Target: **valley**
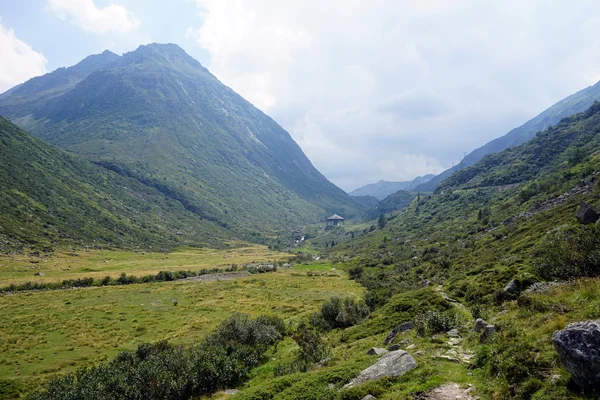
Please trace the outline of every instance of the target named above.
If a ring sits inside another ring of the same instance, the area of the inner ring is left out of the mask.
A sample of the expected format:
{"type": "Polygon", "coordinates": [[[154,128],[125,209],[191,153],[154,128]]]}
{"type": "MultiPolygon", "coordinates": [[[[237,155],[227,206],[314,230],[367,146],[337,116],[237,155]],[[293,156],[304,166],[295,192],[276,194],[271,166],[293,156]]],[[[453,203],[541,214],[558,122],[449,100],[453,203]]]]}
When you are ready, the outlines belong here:
{"type": "MultiPolygon", "coordinates": [[[[465,156],[462,162],[438,175],[426,174],[409,181],[379,181],[346,193],[320,173],[288,131],[224,83],[178,45],[150,43],[120,55],[107,51],[86,57],[77,64],[31,78],[0,95],[0,399],[59,400],[186,400],[190,399],[267,400],[510,400],[597,399],[600,391],[600,102],[600,83],[566,97],[532,119],[465,156]]],[[[307,148],[322,147],[340,181],[359,173],[345,163],[356,154],[331,151],[330,143],[299,134],[307,148]]],[[[435,161],[421,154],[402,162],[431,170],[435,161]]],[[[437,117],[437,111],[409,109],[416,121],[437,117]]],[[[388,172],[396,165],[369,158],[369,162],[388,172]]],[[[349,106],[340,116],[368,115],[349,106]]],[[[347,140],[360,148],[362,139],[348,134],[347,140]]],[[[390,113],[390,104],[376,107],[390,113]]]]}

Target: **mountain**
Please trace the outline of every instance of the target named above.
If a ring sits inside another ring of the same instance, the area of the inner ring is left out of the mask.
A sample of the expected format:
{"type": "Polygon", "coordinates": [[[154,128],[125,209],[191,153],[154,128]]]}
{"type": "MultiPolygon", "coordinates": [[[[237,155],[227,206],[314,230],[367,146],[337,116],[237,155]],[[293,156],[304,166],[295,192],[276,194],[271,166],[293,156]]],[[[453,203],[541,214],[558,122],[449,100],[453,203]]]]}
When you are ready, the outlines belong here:
{"type": "Polygon", "coordinates": [[[180,203],[166,196],[157,190],[146,186],[131,178],[125,177],[58,149],[30,135],[0,116],[0,223],[0,251],[7,251],[26,246],[50,251],[58,244],[67,245],[155,249],[168,249],[180,245],[196,245],[200,243],[218,246],[231,237],[226,231],[190,212],[180,203]]]}
{"type": "Polygon", "coordinates": [[[401,210],[407,207],[414,199],[417,196],[416,193],[407,192],[407,191],[400,190],[396,192],[391,194],[384,199],[379,202],[373,209],[369,210],[368,214],[368,218],[373,219],[377,218],[379,215],[389,213],[397,210],[401,210]]]}
{"type": "Polygon", "coordinates": [[[369,210],[375,208],[379,202],[379,200],[375,197],[367,195],[363,196],[352,196],[355,202],[356,202],[364,208],[364,209],[369,210]]]}
{"type": "Polygon", "coordinates": [[[319,221],[334,212],[350,218],[362,213],[361,207],[317,171],[288,133],[270,118],[222,83],[198,62],[174,44],[150,44],[139,48],[120,57],[108,52],[90,57],[73,67],[59,70],[27,82],[0,96],[0,113],[43,140],[153,188],[184,205],[189,212],[246,235],[319,221]]]}
{"type": "Polygon", "coordinates": [[[411,181],[398,182],[381,180],[375,183],[366,185],[358,188],[349,193],[352,197],[361,196],[372,196],[380,200],[382,200],[388,196],[400,190],[409,191],[420,185],[424,184],[436,176],[432,174],[429,174],[424,176],[420,176],[411,181]]]}
{"type": "MultiPolygon", "coordinates": [[[[580,163],[586,156],[595,152],[600,146],[600,103],[596,102],[587,111],[563,119],[557,124],[544,131],[539,133],[531,140],[519,146],[510,148],[498,153],[490,154],[482,158],[478,163],[456,172],[439,186],[439,191],[462,189],[460,190],[489,187],[504,187],[508,185],[521,184],[532,180],[557,168],[580,163]]],[[[553,180],[545,183],[550,186],[555,185],[557,181],[553,180]]],[[[589,171],[576,171],[585,175],[589,171]]]]}
{"type": "Polygon", "coordinates": [[[564,118],[585,111],[596,101],[600,101],[600,81],[594,85],[584,89],[562,100],[555,104],[524,124],[512,130],[503,136],[493,140],[468,154],[460,163],[436,176],[428,182],[421,184],[415,188],[416,191],[427,192],[433,191],[443,180],[447,178],[455,172],[472,165],[482,159],[485,155],[499,152],[510,147],[517,146],[533,138],[537,132],[542,131],[550,126],[555,124],[564,118]]]}

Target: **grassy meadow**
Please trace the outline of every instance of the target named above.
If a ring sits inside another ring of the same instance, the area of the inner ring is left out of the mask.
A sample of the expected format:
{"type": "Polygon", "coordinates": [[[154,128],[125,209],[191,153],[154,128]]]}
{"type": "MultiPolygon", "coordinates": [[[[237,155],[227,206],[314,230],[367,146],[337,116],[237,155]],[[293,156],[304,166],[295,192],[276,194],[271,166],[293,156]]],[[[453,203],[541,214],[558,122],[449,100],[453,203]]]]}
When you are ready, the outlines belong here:
{"type": "Polygon", "coordinates": [[[169,253],[112,251],[103,250],[77,251],[57,251],[49,255],[39,254],[0,254],[0,286],[5,286],[12,283],[21,284],[29,281],[34,282],[56,282],[65,279],[72,279],[92,277],[96,279],[108,276],[115,278],[124,272],[129,275],[143,276],[164,271],[191,270],[196,271],[204,269],[225,268],[235,264],[244,265],[252,262],[283,261],[289,258],[289,254],[272,251],[262,245],[242,245],[234,243],[237,247],[224,250],[205,248],[195,248],[181,249],[169,253]],[[40,272],[44,275],[36,276],[36,272],[40,272]]]}
{"type": "MultiPolygon", "coordinates": [[[[0,300],[0,376],[4,379],[15,380],[30,390],[53,375],[114,358],[120,351],[133,349],[140,343],[166,339],[174,343],[193,344],[213,330],[221,321],[237,312],[251,315],[274,314],[291,323],[317,310],[323,302],[333,296],[362,296],[363,289],[356,283],[347,279],[346,272],[333,269],[329,263],[307,265],[299,265],[273,273],[256,274],[225,281],[204,282],[192,280],[60,290],[34,291],[3,295],[0,300]]],[[[19,275],[14,270],[30,264],[31,257],[2,257],[2,285],[31,277],[52,281],[64,278],[126,274],[141,275],[162,270],[199,269],[288,258],[289,254],[272,252],[261,246],[249,246],[230,250],[183,250],[168,254],[113,252],[97,252],[81,253],[76,256],[57,252],[45,263],[33,264],[46,274],[37,278],[29,268],[27,275],[19,275]],[[63,269],[61,265],[71,265],[71,269],[63,269]]]]}

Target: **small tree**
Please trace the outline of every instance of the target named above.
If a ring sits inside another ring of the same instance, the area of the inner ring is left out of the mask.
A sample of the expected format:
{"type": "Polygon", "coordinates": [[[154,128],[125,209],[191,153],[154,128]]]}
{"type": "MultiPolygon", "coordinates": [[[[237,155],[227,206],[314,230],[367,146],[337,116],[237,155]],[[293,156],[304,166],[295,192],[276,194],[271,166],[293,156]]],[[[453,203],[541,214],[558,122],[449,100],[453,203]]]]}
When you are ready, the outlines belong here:
{"type": "Polygon", "coordinates": [[[386,225],[386,220],[384,214],[381,214],[378,221],[378,225],[380,229],[384,228],[386,225]]]}

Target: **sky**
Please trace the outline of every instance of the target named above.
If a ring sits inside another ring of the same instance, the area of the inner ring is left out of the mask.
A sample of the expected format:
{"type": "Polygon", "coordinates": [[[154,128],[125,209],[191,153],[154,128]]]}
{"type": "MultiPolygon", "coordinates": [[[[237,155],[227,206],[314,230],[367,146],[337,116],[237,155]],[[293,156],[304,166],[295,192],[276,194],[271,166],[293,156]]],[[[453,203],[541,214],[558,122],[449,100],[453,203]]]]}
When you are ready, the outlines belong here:
{"type": "Polygon", "coordinates": [[[290,133],[316,167],[331,181],[347,191],[380,180],[409,180],[428,173],[439,173],[462,160],[463,155],[518,126],[559,100],[600,80],[600,1],[593,0],[327,0],[47,0],[0,0],[0,93],[34,76],[76,63],[87,56],[108,49],[120,55],[147,43],[177,43],[221,80],[275,120],[290,133]]]}

